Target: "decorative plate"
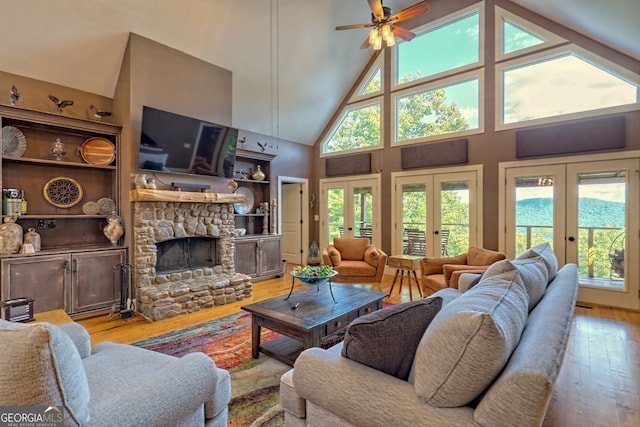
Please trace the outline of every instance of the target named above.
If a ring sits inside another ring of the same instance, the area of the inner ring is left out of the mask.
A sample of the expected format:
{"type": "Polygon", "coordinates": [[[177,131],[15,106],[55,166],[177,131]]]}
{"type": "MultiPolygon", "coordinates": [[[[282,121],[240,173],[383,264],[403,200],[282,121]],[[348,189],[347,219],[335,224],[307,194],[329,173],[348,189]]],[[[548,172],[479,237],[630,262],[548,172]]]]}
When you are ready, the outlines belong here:
{"type": "Polygon", "coordinates": [[[245,187],[238,187],[235,192],[236,195],[245,195],[245,202],[241,203],[234,203],[234,209],[237,214],[246,214],[250,213],[253,209],[254,205],[254,196],[252,192],[249,188],[245,187]]]}
{"type": "Polygon", "coordinates": [[[115,209],[116,208],[115,203],[112,199],[108,198],[102,198],[97,201],[99,208],[99,209],[100,214],[104,214],[104,215],[112,213],[115,209]]]}
{"type": "Polygon", "coordinates": [[[94,165],[108,165],[112,163],[115,158],[115,147],[113,143],[105,138],[98,137],[94,137],[86,140],[81,147],[80,153],[85,162],[94,165]]]}
{"type": "Polygon", "coordinates": [[[99,214],[100,210],[99,206],[96,202],[90,201],[84,204],[82,208],[83,213],[87,215],[95,215],[99,214]]]}
{"type": "Polygon", "coordinates": [[[2,155],[21,157],[24,153],[26,149],[27,145],[26,139],[23,133],[18,128],[11,126],[4,126],[2,129],[2,155]]]}
{"type": "Polygon", "coordinates": [[[79,203],[83,196],[83,190],[80,184],[75,179],[68,177],[57,177],[48,181],[43,188],[43,195],[48,202],[53,205],[60,208],[71,208],[79,203]]]}

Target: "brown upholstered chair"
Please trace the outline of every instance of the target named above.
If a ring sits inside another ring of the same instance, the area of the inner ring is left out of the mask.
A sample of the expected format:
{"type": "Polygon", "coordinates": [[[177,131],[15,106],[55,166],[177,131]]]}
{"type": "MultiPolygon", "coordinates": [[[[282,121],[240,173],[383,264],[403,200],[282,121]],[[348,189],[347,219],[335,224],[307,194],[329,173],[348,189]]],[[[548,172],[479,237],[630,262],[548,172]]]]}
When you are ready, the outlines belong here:
{"type": "Polygon", "coordinates": [[[467,253],[451,257],[426,257],[421,260],[422,285],[434,291],[447,287],[458,288],[458,281],[461,274],[466,273],[472,273],[481,274],[493,263],[506,258],[504,253],[493,251],[487,249],[471,246],[467,253]]]}
{"type": "Polygon", "coordinates": [[[338,273],[334,281],[340,283],[380,283],[382,280],[387,259],[387,254],[370,243],[368,238],[334,238],[333,244],[324,249],[322,254],[323,260],[323,264],[332,266],[338,273]]]}

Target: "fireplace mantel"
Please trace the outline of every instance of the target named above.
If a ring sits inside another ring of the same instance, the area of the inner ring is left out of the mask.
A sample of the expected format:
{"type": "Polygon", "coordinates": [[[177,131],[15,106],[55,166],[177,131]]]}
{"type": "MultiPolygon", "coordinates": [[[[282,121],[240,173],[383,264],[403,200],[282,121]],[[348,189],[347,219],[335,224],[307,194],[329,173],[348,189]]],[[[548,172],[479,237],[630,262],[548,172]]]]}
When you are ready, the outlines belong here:
{"type": "Polygon", "coordinates": [[[219,203],[223,204],[236,203],[243,203],[245,199],[244,195],[240,195],[224,193],[211,193],[187,192],[163,190],[134,189],[130,191],[130,201],[135,202],[166,202],[189,203],[219,203]]]}

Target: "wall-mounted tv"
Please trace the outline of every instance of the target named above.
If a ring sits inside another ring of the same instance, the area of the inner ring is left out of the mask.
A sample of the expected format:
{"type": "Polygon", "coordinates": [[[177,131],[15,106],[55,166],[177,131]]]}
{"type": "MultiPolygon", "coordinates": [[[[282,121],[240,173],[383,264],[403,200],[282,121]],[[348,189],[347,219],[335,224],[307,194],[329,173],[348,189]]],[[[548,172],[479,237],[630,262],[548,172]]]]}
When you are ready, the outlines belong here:
{"type": "Polygon", "coordinates": [[[142,125],[138,164],[139,170],[226,177],[233,177],[233,173],[238,135],[238,129],[233,128],[145,106],[143,108],[142,125]]]}

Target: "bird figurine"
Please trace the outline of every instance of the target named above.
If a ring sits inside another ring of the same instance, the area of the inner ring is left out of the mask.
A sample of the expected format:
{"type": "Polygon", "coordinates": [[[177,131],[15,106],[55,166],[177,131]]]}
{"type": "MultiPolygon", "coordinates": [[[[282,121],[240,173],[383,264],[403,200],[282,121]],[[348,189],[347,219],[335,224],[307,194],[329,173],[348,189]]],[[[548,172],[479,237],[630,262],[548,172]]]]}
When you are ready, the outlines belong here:
{"type": "Polygon", "coordinates": [[[93,105],[91,105],[90,108],[96,118],[99,118],[101,122],[105,117],[109,117],[113,114],[112,113],[107,111],[103,111],[99,109],[93,105]]]}
{"type": "Polygon", "coordinates": [[[11,106],[15,106],[17,102],[21,99],[21,96],[17,89],[15,85],[13,85],[11,91],[11,106]]]}
{"type": "Polygon", "coordinates": [[[262,153],[263,152],[265,151],[267,147],[267,143],[265,142],[266,143],[262,143],[258,141],[257,140],[257,144],[260,148],[262,153]]]}
{"type": "Polygon", "coordinates": [[[53,101],[56,105],[57,110],[59,113],[62,112],[62,109],[68,106],[74,105],[72,104],[75,103],[71,100],[65,100],[61,101],[53,95],[49,95],[49,99],[53,101]]]}

